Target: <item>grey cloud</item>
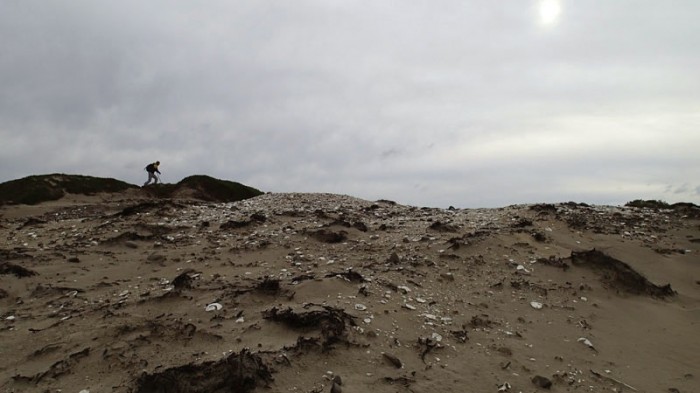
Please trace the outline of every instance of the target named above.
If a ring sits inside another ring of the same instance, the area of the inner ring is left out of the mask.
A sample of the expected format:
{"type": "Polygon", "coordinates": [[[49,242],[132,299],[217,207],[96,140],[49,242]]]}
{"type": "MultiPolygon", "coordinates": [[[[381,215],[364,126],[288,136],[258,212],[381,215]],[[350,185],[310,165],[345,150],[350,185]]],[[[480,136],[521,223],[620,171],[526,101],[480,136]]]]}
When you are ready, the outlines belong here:
{"type": "Polygon", "coordinates": [[[547,30],[536,22],[536,2],[511,1],[497,5],[468,1],[418,2],[343,2],[213,1],[197,6],[185,1],[113,2],[87,0],[69,3],[8,0],[0,4],[0,84],[0,181],[31,174],[64,171],[116,177],[140,184],[144,164],[159,158],[169,182],[197,172],[237,180],[271,191],[329,191],[424,205],[489,206],[520,202],[587,198],[589,202],[622,202],[635,198],[699,199],[690,188],[665,190],[665,184],[682,184],[699,175],[697,95],[700,85],[697,69],[700,26],[694,19],[700,8],[695,2],[620,2],[600,4],[565,1],[560,22],[547,30]]]}

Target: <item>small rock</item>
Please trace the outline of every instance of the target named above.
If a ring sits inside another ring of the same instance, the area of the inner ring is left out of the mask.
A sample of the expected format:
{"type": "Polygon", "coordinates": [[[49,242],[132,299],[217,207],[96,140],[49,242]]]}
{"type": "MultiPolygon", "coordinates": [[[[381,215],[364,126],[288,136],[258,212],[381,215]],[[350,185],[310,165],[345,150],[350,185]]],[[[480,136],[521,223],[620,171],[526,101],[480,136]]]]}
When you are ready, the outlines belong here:
{"type": "Polygon", "coordinates": [[[399,358],[391,354],[387,353],[382,353],[383,357],[391,363],[394,367],[399,368],[399,369],[403,367],[403,364],[399,358]]]}
{"type": "Polygon", "coordinates": [[[546,389],[550,389],[552,385],[552,381],[547,378],[539,375],[536,376],[532,378],[532,383],[539,387],[546,389]]]}
{"type": "Polygon", "coordinates": [[[332,384],[330,391],[332,393],[342,393],[342,390],[339,384],[338,384],[334,381],[332,384]]]}
{"type": "Polygon", "coordinates": [[[149,255],[147,259],[150,262],[155,262],[157,263],[165,261],[166,259],[165,255],[160,254],[156,253],[152,253],[154,254],[149,255]]]}
{"type": "Polygon", "coordinates": [[[80,261],[81,260],[77,257],[72,257],[68,259],[68,262],[75,263],[79,263],[80,261]]]}
{"type": "Polygon", "coordinates": [[[138,244],[132,241],[128,241],[124,243],[126,247],[134,249],[138,248],[138,244]]]}

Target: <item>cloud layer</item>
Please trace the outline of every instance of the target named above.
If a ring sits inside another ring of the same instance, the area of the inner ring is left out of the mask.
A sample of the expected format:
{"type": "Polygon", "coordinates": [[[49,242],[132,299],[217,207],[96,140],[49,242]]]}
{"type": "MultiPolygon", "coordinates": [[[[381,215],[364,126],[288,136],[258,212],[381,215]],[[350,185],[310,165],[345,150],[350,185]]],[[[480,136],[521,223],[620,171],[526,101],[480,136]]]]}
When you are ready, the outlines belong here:
{"type": "Polygon", "coordinates": [[[114,177],[138,184],[146,179],[142,169],[150,161],[161,160],[164,180],[172,183],[196,173],[234,180],[268,191],[335,192],[371,199],[386,198],[413,205],[474,207],[533,202],[577,201],[617,204],[636,198],[700,202],[700,73],[700,24],[693,18],[700,13],[700,3],[689,1],[558,2],[562,11],[553,23],[542,23],[538,1],[436,1],[208,1],[203,5],[184,1],[98,1],[50,2],[13,0],[0,3],[0,139],[0,182],[33,174],[62,172],[114,177]]]}

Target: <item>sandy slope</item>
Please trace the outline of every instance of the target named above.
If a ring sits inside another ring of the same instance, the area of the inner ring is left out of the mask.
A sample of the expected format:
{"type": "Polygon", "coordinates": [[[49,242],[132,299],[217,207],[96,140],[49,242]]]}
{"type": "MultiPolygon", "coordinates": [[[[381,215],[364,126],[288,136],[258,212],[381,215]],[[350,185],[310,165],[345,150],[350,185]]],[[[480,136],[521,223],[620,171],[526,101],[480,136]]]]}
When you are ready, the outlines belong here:
{"type": "Polygon", "coordinates": [[[328,194],[270,194],[237,203],[217,204],[188,201],[149,201],[130,196],[68,199],[35,207],[4,207],[0,213],[0,392],[226,392],[231,391],[314,392],[382,392],[533,392],[552,382],[551,391],[700,392],[700,220],[673,212],[566,204],[459,210],[426,209],[328,194]]]}

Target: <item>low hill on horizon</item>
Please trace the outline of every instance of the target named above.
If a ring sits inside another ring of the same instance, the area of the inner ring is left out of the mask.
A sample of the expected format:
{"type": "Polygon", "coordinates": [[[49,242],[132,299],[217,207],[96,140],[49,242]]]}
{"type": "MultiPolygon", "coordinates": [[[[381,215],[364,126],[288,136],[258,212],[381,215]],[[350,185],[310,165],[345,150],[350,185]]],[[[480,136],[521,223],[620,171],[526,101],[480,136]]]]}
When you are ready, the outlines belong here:
{"type": "Polygon", "coordinates": [[[35,175],[0,183],[0,205],[24,204],[35,205],[43,202],[59,200],[68,194],[79,195],[94,195],[98,193],[118,193],[130,190],[141,190],[147,197],[162,198],[171,198],[175,197],[199,199],[204,201],[231,202],[254,197],[264,193],[260,190],[236,182],[218,179],[204,175],[195,175],[187,177],[175,184],[159,184],[142,187],[112,178],[105,178],[81,175],[56,173],[44,175],[35,175]]]}
{"type": "MultiPolygon", "coordinates": [[[[0,206],[9,205],[36,205],[40,203],[59,200],[67,195],[79,195],[92,196],[98,194],[117,194],[132,190],[146,198],[169,199],[173,198],[190,199],[208,202],[235,202],[265,194],[261,190],[233,181],[217,179],[207,175],[191,175],[174,184],[170,183],[160,183],[143,187],[116,179],[74,174],[53,173],[55,174],[35,175],[0,183],[0,206]]],[[[670,204],[660,200],[635,199],[626,203],[625,207],[644,208],[654,210],[670,210],[693,217],[700,217],[700,206],[692,203],[684,202],[670,204]]],[[[563,202],[559,204],[589,206],[587,203],[563,202]]]]}

